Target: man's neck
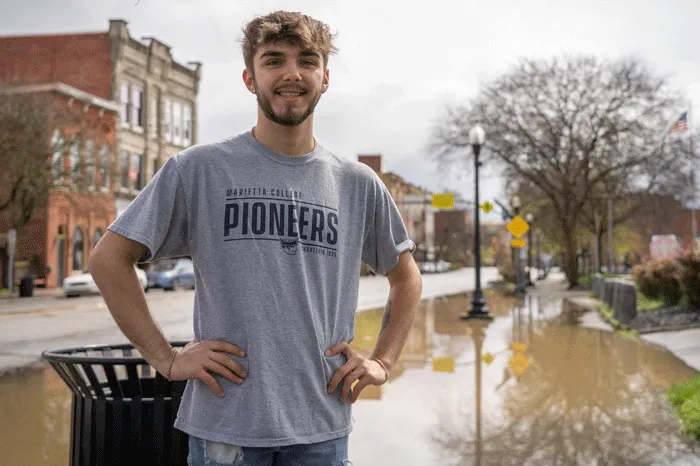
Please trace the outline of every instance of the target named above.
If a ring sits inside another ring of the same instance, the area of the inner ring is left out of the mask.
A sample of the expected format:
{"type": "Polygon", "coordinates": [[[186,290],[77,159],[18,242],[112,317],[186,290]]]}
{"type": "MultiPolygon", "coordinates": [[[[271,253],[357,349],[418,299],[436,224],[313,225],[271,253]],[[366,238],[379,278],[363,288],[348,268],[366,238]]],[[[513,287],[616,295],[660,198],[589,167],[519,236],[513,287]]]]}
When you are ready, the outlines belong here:
{"type": "Polygon", "coordinates": [[[316,142],[313,136],[313,127],[311,118],[299,125],[288,127],[276,124],[263,119],[259,119],[252,132],[255,138],[262,144],[275,151],[284,155],[293,156],[298,156],[307,154],[313,151],[316,146],[316,142]]]}

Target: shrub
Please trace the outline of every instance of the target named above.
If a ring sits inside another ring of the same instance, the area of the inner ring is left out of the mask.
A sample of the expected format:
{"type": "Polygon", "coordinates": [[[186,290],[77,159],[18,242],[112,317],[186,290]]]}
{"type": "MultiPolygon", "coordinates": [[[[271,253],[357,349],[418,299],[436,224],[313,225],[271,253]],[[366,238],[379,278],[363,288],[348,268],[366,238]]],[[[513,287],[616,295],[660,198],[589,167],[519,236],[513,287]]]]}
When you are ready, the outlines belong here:
{"type": "Polygon", "coordinates": [[[681,267],[679,278],[682,292],[687,299],[688,306],[696,309],[700,308],[700,254],[694,253],[686,253],[677,258],[677,260],[681,267]]]}
{"type": "Polygon", "coordinates": [[[651,262],[646,262],[648,263],[634,266],[632,273],[635,283],[639,291],[647,297],[654,299],[659,299],[660,295],[660,291],[655,281],[651,272],[651,262]]]}
{"type": "Polygon", "coordinates": [[[663,300],[665,306],[675,306],[680,300],[683,295],[679,279],[682,271],[682,268],[679,262],[673,259],[661,259],[653,261],[649,264],[653,284],[659,291],[659,295],[663,300]]]}
{"type": "Polygon", "coordinates": [[[515,283],[517,276],[517,270],[515,266],[511,260],[505,260],[499,268],[499,272],[505,281],[511,283],[515,283]]]}

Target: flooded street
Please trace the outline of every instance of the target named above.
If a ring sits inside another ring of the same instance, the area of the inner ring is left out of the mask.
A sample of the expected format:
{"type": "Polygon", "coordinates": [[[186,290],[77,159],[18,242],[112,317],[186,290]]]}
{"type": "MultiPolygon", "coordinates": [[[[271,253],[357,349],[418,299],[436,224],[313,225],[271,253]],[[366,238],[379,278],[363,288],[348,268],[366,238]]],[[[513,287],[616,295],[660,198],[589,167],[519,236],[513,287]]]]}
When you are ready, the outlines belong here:
{"type": "MultiPolygon", "coordinates": [[[[680,434],[678,421],[674,418],[663,394],[669,386],[698,374],[665,350],[636,339],[580,327],[561,314],[562,299],[531,297],[519,301],[487,293],[488,308],[495,318],[492,322],[460,321],[459,316],[470,308],[467,294],[424,302],[401,359],[388,383],[381,387],[368,387],[354,407],[354,430],[350,438],[350,458],[355,466],[451,465],[658,464],[700,464],[700,445],[680,434]]],[[[0,464],[11,466],[67,465],[70,433],[70,392],[52,368],[0,380],[0,464]]],[[[354,347],[368,356],[376,342],[383,311],[379,309],[357,314],[354,347]]]]}

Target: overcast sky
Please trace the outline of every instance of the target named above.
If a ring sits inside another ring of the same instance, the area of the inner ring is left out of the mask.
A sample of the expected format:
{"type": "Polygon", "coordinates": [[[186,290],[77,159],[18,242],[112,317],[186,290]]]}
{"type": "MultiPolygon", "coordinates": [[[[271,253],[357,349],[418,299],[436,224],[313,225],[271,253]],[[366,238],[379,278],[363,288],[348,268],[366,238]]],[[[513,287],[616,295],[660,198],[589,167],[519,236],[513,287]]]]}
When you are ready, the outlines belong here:
{"type": "MultiPolygon", "coordinates": [[[[281,9],[304,12],[325,22],[338,34],[337,42],[340,52],[330,60],[330,86],[316,110],[315,131],[318,142],[341,156],[356,159],[358,153],[382,153],[386,169],[398,173],[414,184],[433,190],[453,189],[473,199],[473,177],[440,174],[424,149],[430,131],[445,104],[461,103],[478,93],[480,84],[508,70],[521,57],[546,58],[567,53],[584,53],[612,59],[635,54],[647,60],[658,73],[669,76],[676,87],[694,101],[694,115],[700,116],[700,0],[510,0],[473,2],[438,0],[415,3],[392,0],[305,0],[299,1],[221,0],[0,0],[0,35],[107,31],[109,18],[124,18],[133,37],[153,36],[171,46],[175,59],[183,63],[193,59],[204,63],[199,98],[199,141],[205,143],[245,131],[255,124],[256,111],[254,97],[244,89],[240,75],[244,67],[239,45],[243,25],[254,16],[281,9]]],[[[500,180],[488,164],[483,168],[481,198],[502,197],[500,180]]]]}

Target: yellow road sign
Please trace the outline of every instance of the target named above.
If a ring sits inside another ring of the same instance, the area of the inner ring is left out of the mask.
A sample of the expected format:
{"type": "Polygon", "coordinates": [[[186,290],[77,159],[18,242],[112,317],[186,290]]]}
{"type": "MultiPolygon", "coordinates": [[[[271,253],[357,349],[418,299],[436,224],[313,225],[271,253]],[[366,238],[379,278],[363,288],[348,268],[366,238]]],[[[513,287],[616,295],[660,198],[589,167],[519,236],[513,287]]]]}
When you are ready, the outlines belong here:
{"type": "Polygon", "coordinates": [[[442,209],[450,209],[454,208],[454,194],[450,193],[444,193],[440,194],[432,194],[432,207],[442,209]]]}
{"type": "Polygon", "coordinates": [[[433,371],[436,372],[455,372],[455,357],[448,357],[436,358],[434,357],[432,361],[433,371]]]}
{"type": "Polygon", "coordinates": [[[515,353],[509,362],[509,365],[516,375],[518,376],[522,375],[525,371],[529,367],[530,363],[527,357],[522,353],[515,353]]]}
{"type": "Polygon", "coordinates": [[[527,351],[527,346],[525,343],[515,342],[511,344],[511,347],[512,351],[517,352],[521,352],[523,353],[527,351]]]}
{"type": "Polygon", "coordinates": [[[529,230],[529,226],[527,222],[519,216],[516,216],[508,223],[507,228],[516,238],[518,238],[523,235],[529,230]]]}
{"type": "Polygon", "coordinates": [[[512,240],[511,241],[511,246],[521,248],[525,246],[525,240],[521,239],[514,239],[512,240]]]}
{"type": "Polygon", "coordinates": [[[490,202],[486,201],[480,207],[485,213],[489,213],[493,208],[493,206],[490,202]]]}
{"type": "Polygon", "coordinates": [[[492,363],[495,358],[495,357],[492,353],[488,352],[486,352],[481,356],[482,361],[488,365],[491,363],[492,363]]]}

